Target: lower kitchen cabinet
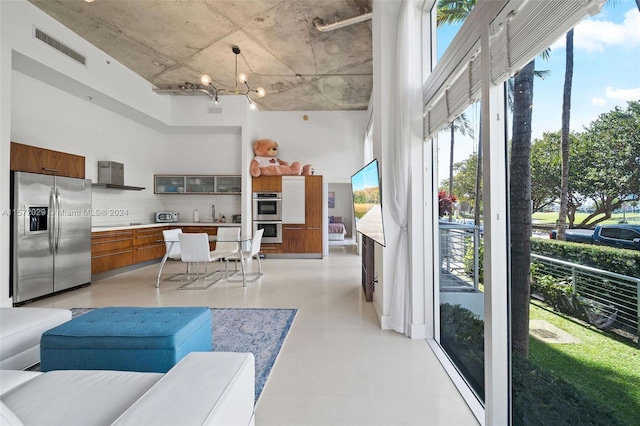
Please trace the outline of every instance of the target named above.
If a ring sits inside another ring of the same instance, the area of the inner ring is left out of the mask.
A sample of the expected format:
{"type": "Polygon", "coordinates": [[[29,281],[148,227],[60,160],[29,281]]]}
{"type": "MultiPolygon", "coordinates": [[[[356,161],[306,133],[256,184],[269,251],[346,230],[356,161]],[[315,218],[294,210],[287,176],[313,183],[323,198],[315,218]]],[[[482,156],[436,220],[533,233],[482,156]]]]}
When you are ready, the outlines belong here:
{"type": "Polygon", "coordinates": [[[283,252],[282,245],[283,244],[273,243],[262,243],[260,248],[260,252],[266,254],[278,254],[283,252]]]}
{"type": "Polygon", "coordinates": [[[163,238],[162,231],[169,227],[150,227],[144,228],[92,232],[92,274],[96,274],[109,271],[152,260],[162,258],[167,250],[163,238]]]}
{"type": "Polygon", "coordinates": [[[133,230],[133,263],[139,263],[151,260],[162,258],[166,251],[166,246],[163,241],[163,236],[162,231],[169,228],[163,227],[154,227],[150,228],[141,228],[133,230]]]}
{"type": "Polygon", "coordinates": [[[133,264],[133,254],[132,250],[133,244],[133,230],[119,230],[117,231],[92,232],[91,257],[92,257],[91,268],[92,274],[95,274],[127,266],[133,264]]]}
{"type": "Polygon", "coordinates": [[[306,253],[305,234],[306,234],[305,225],[289,224],[282,224],[282,253],[306,253]]]}
{"type": "Polygon", "coordinates": [[[307,227],[305,231],[305,253],[323,253],[323,241],[322,228],[316,227],[307,227]]]}

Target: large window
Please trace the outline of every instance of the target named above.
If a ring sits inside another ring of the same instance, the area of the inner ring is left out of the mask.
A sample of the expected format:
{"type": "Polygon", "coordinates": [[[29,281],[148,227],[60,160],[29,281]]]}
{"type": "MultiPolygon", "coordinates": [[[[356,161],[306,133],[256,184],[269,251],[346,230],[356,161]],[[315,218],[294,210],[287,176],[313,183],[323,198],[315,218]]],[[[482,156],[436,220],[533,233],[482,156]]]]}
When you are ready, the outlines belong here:
{"type": "Polygon", "coordinates": [[[637,271],[637,254],[614,245],[612,235],[632,235],[640,225],[640,79],[640,62],[627,59],[640,57],[640,14],[634,1],[608,2],[600,0],[552,2],[478,2],[444,52],[437,50],[438,61],[424,85],[425,130],[428,141],[434,144],[434,200],[439,200],[439,223],[435,225],[434,262],[441,266],[435,275],[434,336],[444,356],[439,358],[466,384],[457,386],[464,393],[465,386],[487,407],[484,421],[493,424],[561,424],[576,423],[633,424],[640,402],[632,396],[640,394],[640,360],[637,356],[640,277],[637,271]],[[571,107],[565,141],[570,142],[564,156],[570,159],[566,177],[566,204],[562,202],[563,100],[567,91],[566,63],[573,64],[571,107]],[[567,239],[575,228],[599,226],[581,245],[558,245],[549,239],[550,232],[565,222],[567,239]],[[472,196],[464,183],[474,162],[482,164],[480,194],[472,196]],[[473,138],[459,134],[454,124],[472,116],[473,138]],[[573,28],[573,49],[564,33],[573,28]],[[567,52],[573,51],[573,61],[567,62],[567,52]]]}
{"type": "Polygon", "coordinates": [[[582,20],[567,34],[563,34],[535,59],[535,66],[523,68],[532,78],[521,73],[508,84],[511,96],[508,138],[511,144],[510,198],[512,246],[524,257],[524,244],[530,243],[530,262],[513,266],[511,278],[511,323],[517,325],[528,319],[528,328],[516,328],[513,342],[513,423],[523,424],[534,419],[556,425],[570,417],[576,423],[633,424],[637,419],[640,401],[628,396],[639,393],[640,365],[637,355],[638,320],[629,311],[637,312],[638,281],[612,274],[633,275],[632,270],[616,265],[617,261],[628,263],[635,253],[622,249],[621,235],[635,231],[618,226],[624,221],[640,230],[640,215],[624,210],[640,194],[640,169],[634,160],[640,150],[640,67],[637,61],[627,61],[626,57],[640,57],[640,37],[637,33],[640,15],[634,2],[605,5],[600,15],[582,20]],[[564,221],[566,228],[566,240],[579,239],[584,243],[564,245],[548,238],[564,221]],[[563,144],[568,164],[566,205],[562,203],[563,144]],[[599,240],[592,238],[594,224],[600,224],[599,240]],[[528,185],[530,189],[530,200],[520,196],[528,185]],[[566,394],[571,396],[573,408],[565,404],[566,394]],[[606,362],[600,356],[603,350],[608,354],[606,362]],[[521,94],[530,92],[531,100],[521,94]],[[525,300],[521,294],[528,290],[525,300]]]}
{"type": "Polygon", "coordinates": [[[438,145],[439,219],[438,227],[440,267],[439,278],[439,315],[440,325],[439,342],[460,373],[467,381],[480,400],[484,401],[484,300],[481,262],[482,244],[482,170],[478,161],[479,136],[478,131],[480,102],[474,104],[444,128],[437,136],[438,145]]]}

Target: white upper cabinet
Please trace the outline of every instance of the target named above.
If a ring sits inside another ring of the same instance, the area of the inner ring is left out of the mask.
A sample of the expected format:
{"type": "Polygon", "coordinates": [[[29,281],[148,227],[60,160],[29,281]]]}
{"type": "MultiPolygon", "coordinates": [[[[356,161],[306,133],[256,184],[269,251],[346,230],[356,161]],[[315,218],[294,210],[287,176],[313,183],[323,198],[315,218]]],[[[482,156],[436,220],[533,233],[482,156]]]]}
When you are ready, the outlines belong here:
{"type": "Polygon", "coordinates": [[[282,176],[282,224],[305,224],[305,176],[282,176]]]}

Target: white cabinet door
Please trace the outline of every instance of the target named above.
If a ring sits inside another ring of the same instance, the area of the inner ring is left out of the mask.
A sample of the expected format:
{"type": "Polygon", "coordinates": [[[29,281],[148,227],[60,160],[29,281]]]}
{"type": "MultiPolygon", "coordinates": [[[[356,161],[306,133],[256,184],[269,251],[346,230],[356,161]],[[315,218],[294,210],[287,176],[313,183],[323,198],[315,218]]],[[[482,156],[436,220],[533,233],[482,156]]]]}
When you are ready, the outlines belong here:
{"type": "Polygon", "coordinates": [[[282,222],[285,224],[305,224],[305,176],[282,176],[282,222]]]}

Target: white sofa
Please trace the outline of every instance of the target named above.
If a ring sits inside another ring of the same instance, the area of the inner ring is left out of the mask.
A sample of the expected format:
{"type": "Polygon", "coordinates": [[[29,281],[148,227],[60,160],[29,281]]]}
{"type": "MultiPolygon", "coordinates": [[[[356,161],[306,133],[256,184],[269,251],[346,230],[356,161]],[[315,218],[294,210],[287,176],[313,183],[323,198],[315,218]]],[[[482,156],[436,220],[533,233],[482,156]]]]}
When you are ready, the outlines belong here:
{"type": "Polygon", "coordinates": [[[255,359],[252,353],[204,352],[191,352],[166,374],[115,371],[63,370],[42,373],[26,371],[0,371],[0,425],[51,425],[254,425],[255,359]]]}
{"type": "Polygon", "coordinates": [[[48,330],[72,319],[72,314],[70,310],[64,309],[45,308],[1,307],[0,312],[0,369],[10,369],[21,370],[40,362],[40,340],[43,333],[48,330]]]}

